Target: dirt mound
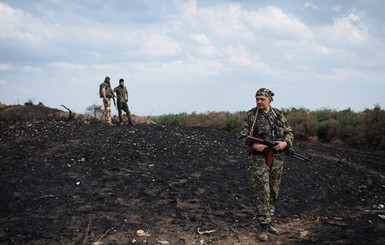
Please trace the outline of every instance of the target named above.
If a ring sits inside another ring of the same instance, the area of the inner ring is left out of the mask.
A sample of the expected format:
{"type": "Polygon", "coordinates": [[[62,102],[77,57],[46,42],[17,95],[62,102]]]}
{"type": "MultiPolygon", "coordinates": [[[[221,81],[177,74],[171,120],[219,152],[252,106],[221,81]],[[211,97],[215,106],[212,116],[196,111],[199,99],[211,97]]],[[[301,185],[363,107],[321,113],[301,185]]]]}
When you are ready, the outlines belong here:
{"type": "Polygon", "coordinates": [[[29,105],[25,106],[17,105],[12,106],[0,106],[0,121],[20,122],[21,121],[35,121],[55,119],[59,119],[69,118],[69,113],[60,110],[47,107],[43,105],[29,105]]]}
{"type": "MultiPolygon", "coordinates": [[[[209,128],[138,124],[133,126],[124,125],[110,126],[99,123],[49,121],[14,123],[2,121],[0,133],[0,244],[91,244],[97,242],[101,244],[256,244],[256,231],[258,227],[256,220],[249,174],[249,161],[234,136],[209,128]],[[136,237],[137,229],[144,229],[144,237],[136,237]]],[[[313,163],[304,163],[287,157],[278,206],[276,225],[281,231],[281,236],[269,238],[274,244],[385,244],[385,222],[383,209],[378,209],[378,204],[385,202],[385,156],[373,155],[351,151],[340,151],[320,145],[297,144],[295,148],[298,152],[313,156],[313,163]]]]}
{"type": "MultiPolygon", "coordinates": [[[[62,106],[66,111],[61,110],[47,107],[42,104],[36,105],[20,105],[8,106],[0,103],[0,121],[13,122],[11,123],[22,122],[26,122],[48,120],[70,120],[99,121],[99,119],[93,117],[93,116],[81,114],[78,114],[63,105],[62,106]]],[[[135,123],[142,124],[156,124],[151,118],[136,115],[132,115],[132,119],[135,123]]],[[[118,122],[117,116],[113,116],[113,121],[116,125],[118,122]]]]}

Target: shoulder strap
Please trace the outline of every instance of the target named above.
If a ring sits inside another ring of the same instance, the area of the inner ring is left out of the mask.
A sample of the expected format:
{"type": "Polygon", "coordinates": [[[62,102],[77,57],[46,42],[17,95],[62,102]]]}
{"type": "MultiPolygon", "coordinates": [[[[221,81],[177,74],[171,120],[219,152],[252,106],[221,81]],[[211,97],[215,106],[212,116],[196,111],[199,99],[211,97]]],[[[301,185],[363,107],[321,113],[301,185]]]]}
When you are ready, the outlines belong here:
{"type": "Polygon", "coordinates": [[[274,120],[278,120],[281,121],[282,119],[282,112],[279,110],[275,108],[272,108],[273,116],[274,116],[274,120]]]}
{"type": "Polygon", "coordinates": [[[253,121],[253,124],[249,134],[249,136],[253,136],[254,129],[256,124],[257,118],[259,112],[259,108],[257,106],[256,111],[253,121]]]}

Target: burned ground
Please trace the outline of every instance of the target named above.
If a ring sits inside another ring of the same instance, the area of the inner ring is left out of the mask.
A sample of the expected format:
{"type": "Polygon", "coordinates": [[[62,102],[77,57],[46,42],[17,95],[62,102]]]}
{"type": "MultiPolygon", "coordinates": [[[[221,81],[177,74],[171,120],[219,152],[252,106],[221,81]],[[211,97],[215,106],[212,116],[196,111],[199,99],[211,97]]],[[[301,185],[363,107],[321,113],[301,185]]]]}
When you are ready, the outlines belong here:
{"type": "MultiPolygon", "coordinates": [[[[110,126],[99,123],[48,121],[11,123],[3,121],[0,125],[0,207],[0,244],[259,244],[256,240],[257,225],[249,174],[249,160],[234,136],[209,128],[138,124],[133,126],[125,125],[110,126]],[[145,231],[145,237],[138,237],[134,234],[139,228],[145,231]]],[[[335,149],[327,146],[298,143],[293,148],[298,152],[312,157],[313,163],[304,163],[288,157],[286,161],[277,211],[276,225],[282,234],[277,237],[271,236],[268,244],[385,244],[385,209],[379,209],[378,205],[385,202],[385,156],[349,150],[335,149]]]]}

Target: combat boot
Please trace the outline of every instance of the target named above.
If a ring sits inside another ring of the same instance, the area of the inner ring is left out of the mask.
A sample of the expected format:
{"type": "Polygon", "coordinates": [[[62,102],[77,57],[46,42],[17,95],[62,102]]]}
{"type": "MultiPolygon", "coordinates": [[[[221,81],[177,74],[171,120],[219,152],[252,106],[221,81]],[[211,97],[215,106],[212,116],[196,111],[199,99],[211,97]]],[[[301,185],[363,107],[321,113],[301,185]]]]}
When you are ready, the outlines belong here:
{"type": "Polygon", "coordinates": [[[266,242],[268,241],[268,225],[266,224],[261,224],[260,230],[260,234],[259,232],[258,237],[259,241],[266,242]]]}
{"type": "Polygon", "coordinates": [[[274,235],[279,235],[279,233],[278,229],[274,228],[270,223],[268,226],[268,232],[274,235]]]}
{"type": "Polygon", "coordinates": [[[130,115],[127,114],[127,121],[129,125],[135,125],[135,124],[132,119],[130,115]]]}

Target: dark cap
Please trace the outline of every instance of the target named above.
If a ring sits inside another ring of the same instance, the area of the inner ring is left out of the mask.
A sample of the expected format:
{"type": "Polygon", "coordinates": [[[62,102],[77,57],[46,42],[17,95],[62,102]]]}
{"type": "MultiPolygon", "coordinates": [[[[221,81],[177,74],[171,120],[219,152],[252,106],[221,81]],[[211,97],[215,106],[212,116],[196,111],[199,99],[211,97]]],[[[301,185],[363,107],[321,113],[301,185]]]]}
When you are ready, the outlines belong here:
{"type": "Polygon", "coordinates": [[[273,102],[273,99],[274,93],[270,90],[266,88],[261,88],[256,92],[256,96],[255,94],[256,98],[258,96],[264,96],[270,98],[273,102]]]}

